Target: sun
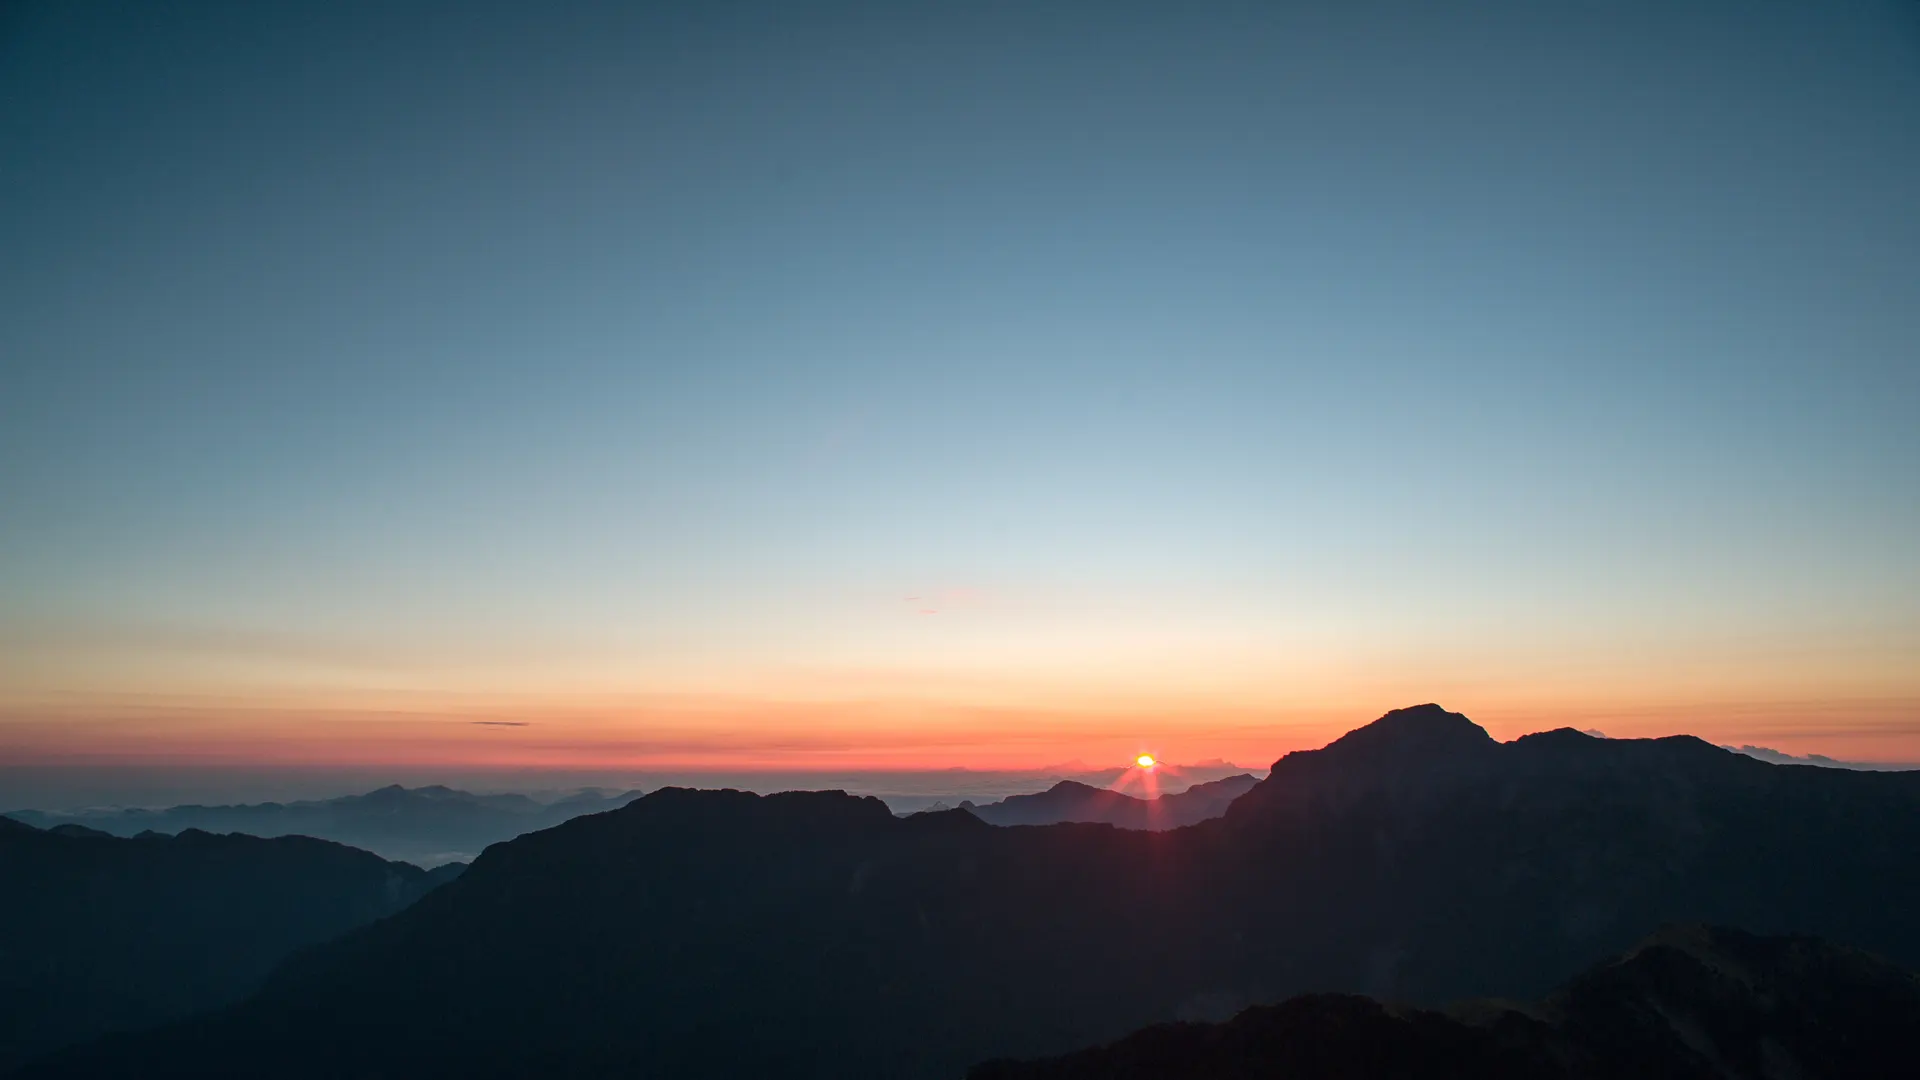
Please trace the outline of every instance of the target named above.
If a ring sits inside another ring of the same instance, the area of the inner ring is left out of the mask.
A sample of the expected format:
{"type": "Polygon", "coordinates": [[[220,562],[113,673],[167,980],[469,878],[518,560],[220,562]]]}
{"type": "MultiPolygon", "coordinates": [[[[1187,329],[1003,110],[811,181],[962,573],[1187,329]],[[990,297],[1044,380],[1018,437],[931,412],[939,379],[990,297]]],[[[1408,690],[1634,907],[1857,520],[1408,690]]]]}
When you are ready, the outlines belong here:
{"type": "Polygon", "coordinates": [[[1155,758],[1150,754],[1141,754],[1135,760],[1136,765],[1143,769],[1151,769],[1156,763],[1155,758]]]}

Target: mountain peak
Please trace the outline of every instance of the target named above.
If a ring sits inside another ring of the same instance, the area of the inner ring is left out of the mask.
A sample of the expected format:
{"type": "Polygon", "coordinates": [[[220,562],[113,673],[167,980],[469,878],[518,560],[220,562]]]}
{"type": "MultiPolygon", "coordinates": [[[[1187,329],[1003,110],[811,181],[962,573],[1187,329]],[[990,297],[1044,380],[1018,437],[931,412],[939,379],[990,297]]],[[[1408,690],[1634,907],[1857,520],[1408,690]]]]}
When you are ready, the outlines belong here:
{"type": "Polygon", "coordinates": [[[1110,790],[1070,779],[1064,779],[1057,782],[1045,791],[1046,794],[1061,793],[1069,793],[1077,795],[1102,793],[1110,790]]]}
{"type": "Polygon", "coordinates": [[[1498,762],[1501,744],[1465,716],[1428,703],[1391,711],[1318,750],[1293,751],[1276,763],[1268,776],[1230,806],[1229,819],[1254,820],[1271,809],[1305,800],[1332,799],[1336,804],[1383,792],[1398,800],[1416,799],[1441,790],[1451,790],[1484,774],[1498,762]]]}
{"type": "Polygon", "coordinates": [[[1371,753],[1385,752],[1426,754],[1478,750],[1497,745],[1486,731],[1463,714],[1449,711],[1433,702],[1390,711],[1365,726],[1350,732],[1328,746],[1328,751],[1344,747],[1371,753]]]}

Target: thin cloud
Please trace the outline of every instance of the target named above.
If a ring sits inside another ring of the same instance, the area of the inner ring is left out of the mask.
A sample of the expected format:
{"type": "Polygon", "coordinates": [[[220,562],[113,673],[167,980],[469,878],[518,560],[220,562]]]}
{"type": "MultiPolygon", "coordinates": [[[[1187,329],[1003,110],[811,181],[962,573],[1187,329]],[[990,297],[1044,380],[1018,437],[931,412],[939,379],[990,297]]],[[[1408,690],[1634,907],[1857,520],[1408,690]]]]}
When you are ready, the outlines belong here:
{"type": "Polygon", "coordinates": [[[523,727],[530,726],[530,722],[520,721],[476,720],[468,723],[483,726],[523,727]]]}

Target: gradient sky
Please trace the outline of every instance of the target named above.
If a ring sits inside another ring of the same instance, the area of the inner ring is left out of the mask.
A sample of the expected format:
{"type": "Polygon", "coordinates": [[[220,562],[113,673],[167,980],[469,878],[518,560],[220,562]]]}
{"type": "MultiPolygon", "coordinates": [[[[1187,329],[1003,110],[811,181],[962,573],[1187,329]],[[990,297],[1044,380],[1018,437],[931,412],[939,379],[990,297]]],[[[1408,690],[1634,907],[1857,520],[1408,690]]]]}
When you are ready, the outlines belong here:
{"type": "Polygon", "coordinates": [[[0,755],[8,764],[115,762],[1000,766],[1218,757],[1262,764],[1404,704],[1437,699],[1505,736],[1566,724],[1631,735],[1682,732],[1845,758],[1920,761],[1920,19],[1903,3],[1121,4],[360,4],[12,4],[0,19],[0,755]]]}

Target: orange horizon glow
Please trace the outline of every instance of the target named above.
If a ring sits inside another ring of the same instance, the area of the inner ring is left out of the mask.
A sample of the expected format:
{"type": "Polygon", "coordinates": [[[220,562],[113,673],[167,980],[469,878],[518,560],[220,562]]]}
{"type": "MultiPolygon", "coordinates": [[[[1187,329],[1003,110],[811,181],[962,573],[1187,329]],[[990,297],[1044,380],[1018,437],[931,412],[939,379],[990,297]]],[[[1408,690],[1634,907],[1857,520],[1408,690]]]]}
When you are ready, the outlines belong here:
{"type": "Polygon", "coordinates": [[[1910,663],[1914,635],[1897,626],[1810,641],[1705,637],[1669,625],[1634,634],[1616,626],[1540,624],[1526,634],[1492,621],[1450,629],[1291,614],[1267,624],[1231,611],[1112,596],[955,587],[914,592],[939,599],[940,619],[914,617],[897,599],[840,601],[815,619],[794,608],[691,626],[670,648],[623,636],[616,622],[582,643],[514,632],[302,634],[0,622],[0,764],[96,763],[806,771],[983,769],[1036,770],[1073,762],[1229,762],[1262,769],[1290,751],[1317,748],[1395,708],[1432,701],[1466,715],[1501,740],[1562,726],[1628,737],[1693,734],[1709,741],[1866,762],[1920,763],[1920,671],[1910,663]],[[764,637],[742,638],[720,628],[746,624],[764,637]]]}
{"type": "MultiPolygon", "coordinates": [[[[937,770],[1037,770],[1130,761],[1130,772],[1150,775],[1166,762],[1224,761],[1262,769],[1290,751],[1318,748],[1387,711],[1433,698],[1413,697],[1362,704],[1316,704],[1266,708],[1207,704],[1131,710],[889,701],[790,701],[682,695],[593,703],[414,701],[298,707],[204,699],[104,701],[0,705],[0,761],[10,765],[115,764],[366,766],[754,771],[937,770]]],[[[1794,754],[1820,753],[1844,761],[1907,763],[1920,761],[1916,702],[1902,699],[1572,708],[1438,698],[1440,704],[1468,716],[1500,740],[1567,726],[1623,738],[1691,734],[1721,745],[1754,744],[1794,754]]]]}

